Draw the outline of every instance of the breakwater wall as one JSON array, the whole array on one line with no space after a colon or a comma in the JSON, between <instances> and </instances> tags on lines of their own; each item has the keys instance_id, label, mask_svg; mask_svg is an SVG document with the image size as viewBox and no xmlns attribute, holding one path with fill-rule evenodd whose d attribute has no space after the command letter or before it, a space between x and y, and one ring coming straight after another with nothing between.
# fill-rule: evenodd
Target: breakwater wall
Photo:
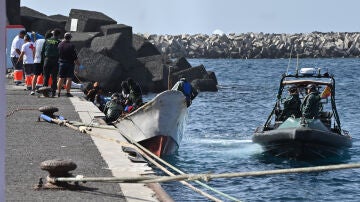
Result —
<instances>
[{"instance_id":1,"label":"breakwater wall","mask_svg":"<svg viewBox=\"0 0 360 202\"><path fill-rule=\"evenodd\" d=\"M155 35L143 34L141 35L152 43L164 54L172 58L184 57L189 58L255 58L289 58L292 51L292 57L309 58L322 58L345 57L360 57L360 33L338 32L330 32L328 33L316 32L305 34L278 34L252 33L220 35L213 35L199 34L191 35L187 34L177 35Z\"/></svg>"}]
</instances>

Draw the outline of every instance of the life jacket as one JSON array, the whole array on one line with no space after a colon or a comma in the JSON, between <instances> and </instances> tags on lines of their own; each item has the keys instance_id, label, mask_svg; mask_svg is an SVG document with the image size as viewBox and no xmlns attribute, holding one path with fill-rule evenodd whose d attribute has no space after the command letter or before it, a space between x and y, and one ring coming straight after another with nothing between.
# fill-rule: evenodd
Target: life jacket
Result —
<instances>
[{"instance_id":1,"label":"life jacket","mask_svg":"<svg viewBox=\"0 0 360 202\"><path fill-rule=\"evenodd\" d=\"M183 86L183 92L185 96L189 96L190 98L191 92L191 84L188 82L183 82L182 88Z\"/></svg>"}]
</instances>

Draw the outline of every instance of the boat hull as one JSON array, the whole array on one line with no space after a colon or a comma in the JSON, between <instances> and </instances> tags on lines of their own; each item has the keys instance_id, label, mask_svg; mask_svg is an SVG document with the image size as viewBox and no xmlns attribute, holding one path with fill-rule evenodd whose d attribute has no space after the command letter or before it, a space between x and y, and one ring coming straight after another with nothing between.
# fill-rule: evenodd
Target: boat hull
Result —
<instances>
[{"instance_id":1,"label":"boat hull","mask_svg":"<svg viewBox=\"0 0 360 202\"><path fill-rule=\"evenodd\" d=\"M117 121L116 126L119 131L132 139L151 151L158 156L169 155L177 151L182 138L187 115L188 114L185 98L181 92L169 90L171 91L165 91L159 94L153 99L135 111Z\"/></svg>"},{"instance_id":2,"label":"boat hull","mask_svg":"<svg viewBox=\"0 0 360 202\"><path fill-rule=\"evenodd\" d=\"M343 155L347 148L351 147L352 143L351 137L349 135L336 133L323 127L314 128L299 126L300 127L282 128L281 127L271 130L264 130L263 127L259 127L255 132L253 136L253 142L262 145L266 152L270 153L276 156L300 159L304 159L325 158L333 156L337 156L341 157Z\"/></svg>"}]
</instances>

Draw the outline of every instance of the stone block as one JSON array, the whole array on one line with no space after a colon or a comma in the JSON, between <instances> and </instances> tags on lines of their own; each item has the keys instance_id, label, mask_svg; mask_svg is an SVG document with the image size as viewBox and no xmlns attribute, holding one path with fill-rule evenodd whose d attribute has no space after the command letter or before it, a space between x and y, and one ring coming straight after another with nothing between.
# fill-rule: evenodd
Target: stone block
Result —
<instances>
[{"instance_id":1,"label":"stone block","mask_svg":"<svg viewBox=\"0 0 360 202\"><path fill-rule=\"evenodd\" d=\"M133 35L132 31L132 27L127 25L121 24L112 24L108 25L104 25L99 28L104 36L112 34L120 33L124 36L129 37L127 38L132 39L132 35Z\"/></svg>"},{"instance_id":2,"label":"stone block","mask_svg":"<svg viewBox=\"0 0 360 202\"><path fill-rule=\"evenodd\" d=\"M218 91L216 82L212 79L196 79L191 82L191 83L193 87L199 91L209 91L214 92Z\"/></svg>"},{"instance_id":3,"label":"stone block","mask_svg":"<svg viewBox=\"0 0 360 202\"><path fill-rule=\"evenodd\" d=\"M6 10L7 20L9 25L17 25L21 24L20 11L20 0L6 0Z\"/></svg>"},{"instance_id":4,"label":"stone block","mask_svg":"<svg viewBox=\"0 0 360 202\"><path fill-rule=\"evenodd\" d=\"M81 50L83 48L89 48L93 39L96 37L100 36L102 34L99 32L73 32L71 41L75 46L77 50Z\"/></svg>"},{"instance_id":5,"label":"stone block","mask_svg":"<svg viewBox=\"0 0 360 202\"><path fill-rule=\"evenodd\" d=\"M49 18L55 21L60 23L63 29L65 30L65 27L68 20L68 17L63 15L58 14L56 15L52 15L48 16Z\"/></svg>"},{"instance_id":6,"label":"stone block","mask_svg":"<svg viewBox=\"0 0 360 202\"><path fill-rule=\"evenodd\" d=\"M100 28L102 25L116 24L117 22L111 18L100 12L84 10L76 9L71 9L68 21L67 21L65 29L68 31L87 32L97 32L101 31Z\"/></svg>"},{"instance_id":7,"label":"stone block","mask_svg":"<svg viewBox=\"0 0 360 202\"><path fill-rule=\"evenodd\" d=\"M45 31L56 29L54 28L60 29L64 34L64 27L57 21L53 20L46 15L37 11L34 10L27 7L21 7L21 21L27 31L34 31L39 33L43 35L47 32Z\"/></svg>"},{"instance_id":8,"label":"stone block","mask_svg":"<svg viewBox=\"0 0 360 202\"><path fill-rule=\"evenodd\" d=\"M202 65L199 66L190 68L180 71L173 73L171 73L170 77L172 85L173 84L175 84L180 78L184 77L190 82L196 79L201 79L208 78L208 74L204 66Z\"/></svg>"},{"instance_id":9,"label":"stone block","mask_svg":"<svg viewBox=\"0 0 360 202\"><path fill-rule=\"evenodd\" d=\"M121 33L118 33L109 35L106 36L96 37L92 40L91 45L90 47L96 52L100 53L120 62L123 65L127 68L131 68L130 67L133 63L135 61L136 55L135 51L132 47L131 41L125 36Z\"/></svg>"},{"instance_id":10,"label":"stone block","mask_svg":"<svg viewBox=\"0 0 360 202\"><path fill-rule=\"evenodd\" d=\"M139 35L135 34L134 33L133 38L132 45L136 52L136 57L144 57L156 55L160 55L161 54L157 48L151 43L143 37Z\"/></svg>"},{"instance_id":11,"label":"stone block","mask_svg":"<svg viewBox=\"0 0 360 202\"><path fill-rule=\"evenodd\" d=\"M113 91L121 91L121 81L125 79L123 76L123 71L122 67L120 63L112 59L101 54L96 52L89 48L82 48L78 54L79 59L84 67L82 70L77 67L75 69L80 80L84 82L85 81L92 82L99 81L100 85L106 92Z\"/></svg>"},{"instance_id":12,"label":"stone block","mask_svg":"<svg viewBox=\"0 0 360 202\"><path fill-rule=\"evenodd\" d=\"M166 89L168 86L168 73L169 75L168 67L164 64L162 55L153 55L155 56L150 56L139 58L137 58L137 61L145 68L146 72L150 74L150 78L145 81L143 81L144 85L146 85L150 91L155 92L159 92Z\"/></svg>"}]
</instances>

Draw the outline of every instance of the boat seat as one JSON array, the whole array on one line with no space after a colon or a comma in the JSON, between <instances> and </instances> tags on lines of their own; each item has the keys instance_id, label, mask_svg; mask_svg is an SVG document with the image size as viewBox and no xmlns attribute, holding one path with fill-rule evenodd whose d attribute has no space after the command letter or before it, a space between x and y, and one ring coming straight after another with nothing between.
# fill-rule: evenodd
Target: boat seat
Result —
<instances>
[{"instance_id":1,"label":"boat seat","mask_svg":"<svg viewBox=\"0 0 360 202\"><path fill-rule=\"evenodd\" d=\"M320 112L319 113L319 118L322 119L331 119L331 118L333 114L333 112L326 112L322 111Z\"/></svg>"},{"instance_id":2,"label":"boat seat","mask_svg":"<svg viewBox=\"0 0 360 202\"><path fill-rule=\"evenodd\" d=\"M319 113L319 118L327 127L331 127L331 117L333 116L333 112L326 112L322 111L320 112Z\"/></svg>"}]
</instances>

